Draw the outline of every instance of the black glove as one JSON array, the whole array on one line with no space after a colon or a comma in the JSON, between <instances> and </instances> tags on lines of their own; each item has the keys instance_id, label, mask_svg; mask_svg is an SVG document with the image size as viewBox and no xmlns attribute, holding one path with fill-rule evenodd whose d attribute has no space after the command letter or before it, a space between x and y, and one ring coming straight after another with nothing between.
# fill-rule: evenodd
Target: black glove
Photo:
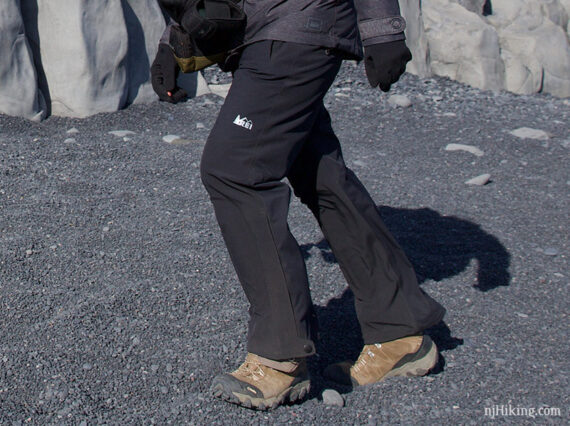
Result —
<instances>
[{"instance_id":1,"label":"black glove","mask_svg":"<svg viewBox=\"0 0 570 426\"><path fill-rule=\"evenodd\" d=\"M150 68L152 87L162 101L173 103L177 103L187 97L187 93L182 89L176 86L176 81L179 71L179 67L169 46L161 43L158 48L156 56Z\"/></svg>"},{"instance_id":2,"label":"black glove","mask_svg":"<svg viewBox=\"0 0 570 426\"><path fill-rule=\"evenodd\" d=\"M365 71L370 84L373 87L379 86L382 91L387 92L389 91L391 84L395 83L405 71L406 65L412 58L411 52L407 47L404 40L403 40L370 45L365 47Z\"/></svg>"}]
</instances>

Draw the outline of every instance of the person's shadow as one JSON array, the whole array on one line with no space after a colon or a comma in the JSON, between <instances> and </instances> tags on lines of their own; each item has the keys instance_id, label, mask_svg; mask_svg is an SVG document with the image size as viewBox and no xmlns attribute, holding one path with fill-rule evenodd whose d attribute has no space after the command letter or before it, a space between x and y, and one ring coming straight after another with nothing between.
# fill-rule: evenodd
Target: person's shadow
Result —
<instances>
[{"instance_id":1,"label":"person's shadow","mask_svg":"<svg viewBox=\"0 0 570 426\"><path fill-rule=\"evenodd\" d=\"M420 284L428 280L438 281L458 275L469 266L473 259L478 263L477 278L474 288L483 292L488 292L499 286L508 286L510 282L510 255L497 238L486 232L478 225L465 219L449 216L443 216L431 209L400 209L382 206L378 209L385 223L401 246L414 266ZM319 326L318 359L310 361L313 383L312 396L319 397L324 388L332 386L342 391L347 391L351 388L337 386L325 381L321 374L325 365L343 360L355 360L361 351L363 343L354 308L354 299L351 291L347 288L340 297L332 299L324 306L315 306ZM463 339L452 336L448 326L443 321L426 331L438 346L440 353L454 349L463 343ZM311 248L317 247L323 260L329 263L337 262L326 240L324 239L314 244L305 244L300 247L305 258L311 257ZM440 362L431 374L437 374L442 371L445 364L444 356L440 356Z\"/></svg>"}]
</instances>

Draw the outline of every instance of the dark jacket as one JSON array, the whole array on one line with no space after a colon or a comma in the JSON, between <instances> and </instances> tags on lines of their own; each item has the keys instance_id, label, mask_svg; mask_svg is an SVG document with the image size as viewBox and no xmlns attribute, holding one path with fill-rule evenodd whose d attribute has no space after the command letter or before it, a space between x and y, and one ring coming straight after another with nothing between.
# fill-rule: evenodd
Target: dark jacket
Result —
<instances>
[{"instance_id":1,"label":"dark jacket","mask_svg":"<svg viewBox=\"0 0 570 426\"><path fill-rule=\"evenodd\" d=\"M246 43L262 40L277 40L324 46L322 47L338 49L358 58L362 58L362 46L396 40L405 39L403 32L406 23L400 15L398 0L243 0L243 7L247 16Z\"/></svg>"},{"instance_id":2,"label":"dark jacket","mask_svg":"<svg viewBox=\"0 0 570 426\"><path fill-rule=\"evenodd\" d=\"M345 53L349 57L359 59L363 56L362 46L404 39L405 20L400 16L398 0L241 0L241 4L247 17L247 23L244 44L249 44L262 40L275 40L322 46L326 48L337 49ZM168 27L162 40L168 40Z\"/></svg>"}]
</instances>

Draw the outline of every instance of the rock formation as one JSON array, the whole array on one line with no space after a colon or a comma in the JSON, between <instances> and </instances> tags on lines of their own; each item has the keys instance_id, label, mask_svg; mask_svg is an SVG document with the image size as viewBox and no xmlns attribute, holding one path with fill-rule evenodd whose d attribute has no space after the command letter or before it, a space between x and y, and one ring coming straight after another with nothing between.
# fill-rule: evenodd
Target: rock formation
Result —
<instances>
[{"instance_id":1,"label":"rock formation","mask_svg":"<svg viewBox=\"0 0 570 426\"><path fill-rule=\"evenodd\" d=\"M448 77L479 88L489 90L506 90L521 94L544 92L560 97L570 97L570 53L568 17L570 13L570 0L421 0L400 0L402 11L409 24L406 35L414 57L407 70L422 77L432 74Z\"/></svg>"},{"instance_id":2,"label":"rock formation","mask_svg":"<svg viewBox=\"0 0 570 426\"><path fill-rule=\"evenodd\" d=\"M1 0L0 12L0 113L40 120L48 115L83 117L101 112L113 111L138 102L149 102L157 99L149 83L149 70L165 21L156 0ZM424 78L433 75L445 76L486 90L507 90L522 94L545 92L561 97L570 97L570 53L568 17L570 13L570 0L408 0L400 0L401 9L408 22L406 36L414 58L407 70ZM193 75L190 80L199 81L201 75ZM203 88L203 82L193 86Z\"/></svg>"}]
</instances>

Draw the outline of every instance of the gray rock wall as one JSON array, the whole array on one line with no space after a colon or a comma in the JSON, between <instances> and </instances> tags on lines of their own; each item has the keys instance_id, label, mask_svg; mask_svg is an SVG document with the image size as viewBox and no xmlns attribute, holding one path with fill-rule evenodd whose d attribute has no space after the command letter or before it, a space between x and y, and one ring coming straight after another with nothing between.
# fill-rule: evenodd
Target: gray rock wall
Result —
<instances>
[{"instance_id":1,"label":"gray rock wall","mask_svg":"<svg viewBox=\"0 0 570 426\"><path fill-rule=\"evenodd\" d=\"M3 0L0 9L0 113L24 117L34 120L40 120L45 116L46 106L42 94L38 89L37 78L31 50L25 35L24 24L20 10L20 0Z\"/></svg>"},{"instance_id":2,"label":"gray rock wall","mask_svg":"<svg viewBox=\"0 0 570 426\"><path fill-rule=\"evenodd\" d=\"M560 97L570 97L570 53L568 17L570 13L570 0L400 0L403 14L408 21L407 37L414 59L407 70L424 78L431 73L453 79L482 89L493 90L506 90L521 94L544 92Z\"/></svg>"},{"instance_id":3,"label":"gray rock wall","mask_svg":"<svg viewBox=\"0 0 570 426\"><path fill-rule=\"evenodd\" d=\"M114 111L133 103L157 100L149 82L149 68L165 23L156 0L1 0L0 8L0 113L40 120L47 115L83 117L101 112ZM407 70L424 78L433 75L446 76L482 89L505 90L525 94L544 92L563 97L570 97L570 57L568 16L570 12L570 0L400 0L401 9L408 22L406 33L414 58Z\"/></svg>"},{"instance_id":4,"label":"gray rock wall","mask_svg":"<svg viewBox=\"0 0 570 426\"><path fill-rule=\"evenodd\" d=\"M149 81L149 68L165 25L163 16L156 0L2 0L0 7L0 27L3 36L0 42L0 112L39 120L49 114L62 116L83 117L102 112L114 111L133 103L157 100Z\"/></svg>"}]
</instances>

